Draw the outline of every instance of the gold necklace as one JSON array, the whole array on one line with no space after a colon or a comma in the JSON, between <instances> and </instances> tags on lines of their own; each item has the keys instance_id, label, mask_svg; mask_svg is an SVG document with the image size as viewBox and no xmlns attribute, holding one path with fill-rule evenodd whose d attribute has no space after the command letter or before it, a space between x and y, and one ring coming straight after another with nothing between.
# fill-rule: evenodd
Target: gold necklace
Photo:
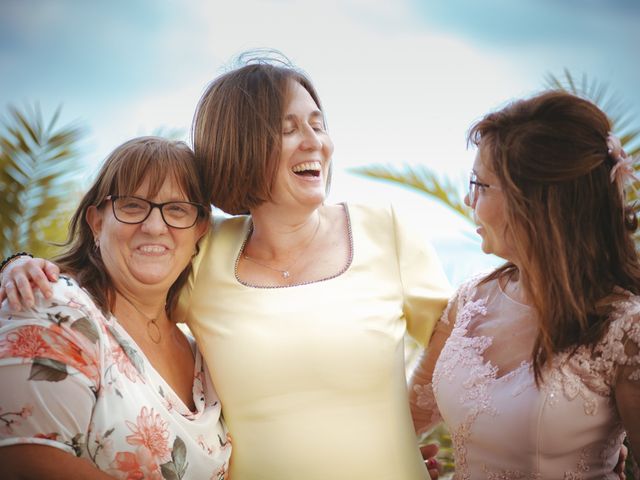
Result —
<instances>
[{"instance_id":1,"label":"gold necklace","mask_svg":"<svg viewBox=\"0 0 640 480\"><path fill-rule=\"evenodd\" d=\"M160 313L155 317L149 317L136 306L127 296L123 295L120 291L116 290L119 295L125 300L139 313L147 320L146 328L147 330L147 334L152 341L156 344L159 344L162 338L160 329L156 322L161 313Z\"/></svg>"},{"instance_id":2,"label":"gold necklace","mask_svg":"<svg viewBox=\"0 0 640 480\"><path fill-rule=\"evenodd\" d=\"M284 269L279 269L271 266L248 256L243 250L242 256L247 260L253 263L261 266L276 272L280 273L283 279L288 279L291 275L291 270L306 251L316 237L318 232L320 228L321 221L321 217L318 212L318 223L314 232L309 241L305 245L301 251L298 255L290 265ZM249 233L249 239L253 232L253 225L252 223L251 230Z\"/></svg>"}]
</instances>

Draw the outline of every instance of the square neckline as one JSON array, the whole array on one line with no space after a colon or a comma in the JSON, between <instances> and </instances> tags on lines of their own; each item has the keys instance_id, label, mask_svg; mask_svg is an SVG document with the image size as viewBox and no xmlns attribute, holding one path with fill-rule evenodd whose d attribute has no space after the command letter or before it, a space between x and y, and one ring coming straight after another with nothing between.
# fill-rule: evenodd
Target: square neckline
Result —
<instances>
[{"instance_id":1,"label":"square neckline","mask_svg":"<svg viewBox=\"0 0 640 480\"><path fill-rule=\"evenodd\" d=\"M349 244L349 256L345 265L336 273L319 279L285 285L256 285L242 281L238 275L238 267L241 255L249 239L250 234L252 230L252 222L250 214L247 217L248 221L243 241L235 254L235 260L233 268L233 276L235 281L244 287L252 289L268 290L279 289L287 289L325 282L342 276L349 270L353 263L354 253L354 245L352 224L351 215L348 206L344 201L337 204L343 207L347 225L347 232Z\"/></svg>"}]
</instances>

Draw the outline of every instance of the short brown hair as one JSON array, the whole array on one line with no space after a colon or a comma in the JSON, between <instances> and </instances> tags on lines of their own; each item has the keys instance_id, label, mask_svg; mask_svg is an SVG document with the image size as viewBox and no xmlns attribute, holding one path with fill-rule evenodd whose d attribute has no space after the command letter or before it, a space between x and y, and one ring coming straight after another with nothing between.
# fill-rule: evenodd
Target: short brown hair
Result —
<instances>
[{"instance_id":1,"label":"short brown hair","mask_svg":"<svg viewBox=\"0 0 640 480\"><path fill-rule=\"evenodd\" d=\"M296 82L306 89L321 112L321 103L316 91L308 77L290 64L282 62L275 64L267 59L259 60L226 73L215 79L207 88L197 105L192 128L192 141L197 161L201 164L205 189L210 195L210 201L217 207L230 214L243 214L271 199L271 194L278 168L281 146L282 119L292 82Z\"/></svg>"},{"instance_id":2,"label":"short brown hair","mask_svg":"<svg viewBox=\"0 0 640 480\"><path fill-rule=\"evenodd\" d=\"M526 274L522 279L526 290L538 313L539 327L533 354L536 382L541 379L541 367L556 353L582 345L594 345L603 335L609 323L607 306L604 310L599 304L619 286L636 294L640 293L640 267L632 235L637 223L633 210L626 206L616 183L611 183L610 174L615 161L608 153L607 140L611 125L606 115L594 103L562 91L549 91L525 100L517 101L494 113L490 113L472 127L468 139L482 149L489 167L498 178L504 194L508 228L513 236L517 257ZM487 280L515 273L516 266L508 262L489 276Z\"/></svg>"},{"instance_id":3,"label":"short brown hair","mask_svg":"<svg viewBox=\"0 0 640 480\"><path fill-rule=\"evenodd\" d=\"M153 197L161 188L167 178L174 180L189 200L202 205L199 221L204 221L210 213L210 207L201 185L199 172L192 151L184 142L172 141L157 137L146 136L132 139L117 147L108 157L98 173L95 181L83 197L70 222L68 239L65 244L66 248L56 259L62 271L75 277L79 284L89 292L98 306L105 312L109 311L113 306L115 290L106 270L100 253L94 246L93 232L86 220L87 209L92 206L98 207L104 204L105 197L109 195L128 195L134 193L145 180L149 182L149 196ZM190 264L181 274L171 287L167 299L167 310L171 312L177 300L177 294L188 278L191 268Z\"/></svg>"}]
</instances>

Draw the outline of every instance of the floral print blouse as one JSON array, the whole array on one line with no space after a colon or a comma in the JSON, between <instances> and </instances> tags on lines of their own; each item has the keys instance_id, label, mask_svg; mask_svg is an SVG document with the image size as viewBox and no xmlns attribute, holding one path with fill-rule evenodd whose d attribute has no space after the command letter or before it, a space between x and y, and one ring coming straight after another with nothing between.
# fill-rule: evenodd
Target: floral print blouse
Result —
<instances>
[{"instance_id":1,"label":"floral print blouse","mask_svg":"<svg viewBox=\"0 0 640 480\"><path fill-rule=\"evenodd\" d=\"M5 301L0 312L0 446L23 444L47 445L90 460L96 467L117 478L128 479L204 479L221 480L226 477L231 450L221 412L221 406L200 353L194 345L195 365L193 388L195 411L190 411L153 367L139 348L113 316L106 318L73 279L62 277L53 286L54 295L48 301L39 295L35 307L27 311L13 312Z\"/></svg>"}]
</instances>

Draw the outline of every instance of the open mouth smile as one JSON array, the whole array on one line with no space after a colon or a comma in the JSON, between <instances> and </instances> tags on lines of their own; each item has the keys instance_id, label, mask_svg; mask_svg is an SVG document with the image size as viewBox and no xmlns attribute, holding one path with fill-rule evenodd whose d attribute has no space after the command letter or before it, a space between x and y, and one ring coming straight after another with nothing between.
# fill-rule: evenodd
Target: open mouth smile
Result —
<instances>
[{"instance_id":1,"label":"open mouth smile","mask_svg":"<svg viewBox=\"0 0 640 480\"><path fill-rule=\"evenodd\" d=\"M140 253L144 255L151 255L153 256L158 255L162 255L168 251L167 247L160 245L141 245L135 249Z\"/></svg>"},{"instance_id":2,"label":"open mouth smile","mask_svg":"<svg viewBox=\"0 0 640 480\"><path fill-rule=\"evenodd\" d=\"M306 162L295 165L292 169L293 173L299 176L310 177L319 177L321 172L321 163L318 161L312 161L310 162Z\"/></svg>"}]
</instances>

